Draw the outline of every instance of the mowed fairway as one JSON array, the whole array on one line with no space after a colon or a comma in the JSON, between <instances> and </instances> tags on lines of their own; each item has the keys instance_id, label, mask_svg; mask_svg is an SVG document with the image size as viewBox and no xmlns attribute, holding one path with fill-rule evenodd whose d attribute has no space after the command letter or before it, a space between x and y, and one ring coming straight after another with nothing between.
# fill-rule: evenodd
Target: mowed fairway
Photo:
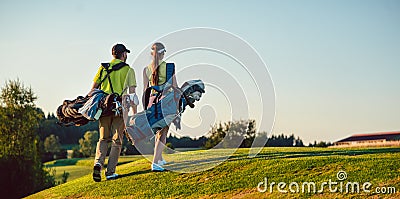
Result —
<instances>
[{"instance_id":1,"label":"mowed fairway","mask_svg":"<svg viewBox=\"0 0 400 199\"><path fill-rule=\"evenodd\" d=\"M117 172L122 176L117 180L95 183L92 179L91 174L76 179L30 196L27 198L108 198L112 197L123 198L400 198L400 148L367 148L345 149L311 148L265 148L254 158L247 157L249 149L239 149L227 160L208 170L192 173L170 172L155 173L150 171L150 162L142 157L127 163L117 166ZM167 161L173 162L171 166L184 162L184 153L190 153L190 157L202 163L215 160L207 156L203 150L166 155ZM345 184L340 192L340 182L343 184L356 182L360 184L360 193L346 193ZM328 186L324 186L320 194L321 184L329 181L338 182L336 192L331 192ZM384 194L375 192L377 187L392 188L396 188L396 193ZM316 184L316 191L306 189L302 192L302 182L312 182ZM269 180L265 192L260 192L256 189L260 182L264 182L266 177ZM344 171L348 174L342 182L338 180L337 172ZM369 193L363 191L362 187L365 182L370 182ZM279 192L277 185L280 181L287 184L280 189L286 193ZM290 183L296 183L300 186L298 193L295 187L288 188ZM271 182L275 183L270 191Z\"/></svg>"},{"instance_id":2,"label":"mowed fairway","mask_svg":"<svg viewBox=\"0 0 400 199\"><path fill-rule=\"evenodd\" d=\"M50 171L54 170L56 175L55 174L56 181L60 181L62 180L62 176L64 172L68 173L68 175L67 182L68 182L86 175L91 174L93 170L94 158L74 158L70 159L66 159L56 160L45 163L45 167L49 169L50 169ZM142 158L141 156L121 156L119 160L120 165L135 161ZM107 158L106 161L107 163Z\"/></svg>"}]
</instances>

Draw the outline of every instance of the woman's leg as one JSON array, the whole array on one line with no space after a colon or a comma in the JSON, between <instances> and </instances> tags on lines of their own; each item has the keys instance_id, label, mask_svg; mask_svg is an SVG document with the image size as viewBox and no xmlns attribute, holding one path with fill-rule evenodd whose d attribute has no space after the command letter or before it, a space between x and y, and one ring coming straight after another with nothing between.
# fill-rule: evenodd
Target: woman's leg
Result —
<instances>
[{"instance_id":1,"label":"woman's leg","mask_svg":"<svg viewBox=\"0 0 400 199\"><path fill-rule=\"evenodd\" d=\"M165 148L166 144L166 139L168 134L169 128L169 126L168 126L163 129L165 129L162 135L161 140L161 141L163 145L163 149ZM160 155L160 160L163 160L162 153L163 150L161 150Z\"/></svg>"},{"instance_id":2,"label":"woman's leg","mask_svg":"<svg viewBox=\"0 0 400 199\"><path fill-rule=\"evenodd\" d=\"M158 164L158 161L162 160L162 153L165 146L166 138L169 129L168 125L167 127L165 127L159 131L157 133L155 143L154 154L153 163Z\"/></svg>"}]
</instances>

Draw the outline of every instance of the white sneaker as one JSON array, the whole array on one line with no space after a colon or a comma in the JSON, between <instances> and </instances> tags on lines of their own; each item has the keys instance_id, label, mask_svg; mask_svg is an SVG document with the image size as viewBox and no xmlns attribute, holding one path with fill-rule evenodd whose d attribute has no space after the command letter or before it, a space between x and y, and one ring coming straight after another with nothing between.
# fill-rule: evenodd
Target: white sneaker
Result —
<instances>
[{"instance_id":1,"label":"white sneaker","mask_svg":"<svg viewBox=\"0 0 400 199\"><path fill-rule=\"evenodd\" d=\"M158 161L158 165L162 166L167 164L167 162L163 159Z\"/></svg>"},{"instance_id":2,"label":"white sneaker","mask_svg":"<svg viewBox=\"0 0 400 199\"><path fill-rule=\"evenodd\" d=\"M165 169L159 165L154 163L152 163L151 167L152 171L156 172L160 172L165 171Z\"/></svg>"},{"instance_id":3,"label":"white sneaker","mask_svg":"<svg viewBox=\"0 0 400 199\"><path fill-rule=\"evenodd\" d=\"M113 174L108 176L106 176L107 181L108 180L112 180L118 178L118 174L116 173Z\"/></svg>"}]
</instances>

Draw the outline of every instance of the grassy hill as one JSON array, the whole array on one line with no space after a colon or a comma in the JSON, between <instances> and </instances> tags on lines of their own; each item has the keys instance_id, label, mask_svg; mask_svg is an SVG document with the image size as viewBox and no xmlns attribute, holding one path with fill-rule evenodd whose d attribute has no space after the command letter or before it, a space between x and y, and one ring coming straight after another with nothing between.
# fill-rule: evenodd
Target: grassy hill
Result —
<instances>
[{"instance_id":1,"label":"grassy hill","mask_svg":"<svg viewBox=\"0 0 400 199\"><path fill-rule=\"evenodd\" d=\"M150 162L145 158L130 159L124 162L130 162L118 166L117 171L121 177L115 180L96 183L92 180L91 174L87 175L30 196L27 198L108 198L112 197L123 198L268 198L348 198L352 197L359 198L400 198L400 148L339 149L315 148L264 148L255 158L248 158L248 149L239 149L227 160L220 164L216 163L213 168L203 171L190 173L180 172L170 172L155 173L150 171ZM174 165L181 165L189 160L199 165L215 161L215 157L210 157L206 151L199 150L175 154L166 155L166 160L173 163L170 167L175 170ZM345 193L345 184L349 182L358 182L360 186L360 193ZM392 187L396 188L396 193L386 194L376 194L376 187L388 191ZM328 186L322 183L330 181L338 183L336 192L331 192ZM267 190L263 193L256 190L259 183L264 182L267 177ZM308 191L307 187L303 182L315 182L317 192ZM344 170L347 174L347 178L342 181L339 180L337 174ZM367 189L372 192L367 193L362 190L362 185L367 182L371 184ZM286 183L286 186L280 185L285 193L279 192L277 183ZM342 192L340 192L340 183L343 183ZM299 186L299 193L296 189L296 182ZM318 192L322 186L324 192ZM263 183L259 188L265 188ZM302 193L302 186L306 187ZM291 190L298 192L291 194ZM273 181L272 190L270 188Z\"/></svg>"},{"instance_id":2,"label":"grassy hill","mask_svg":"<svg viewBox=\"0 0 400 199\"><path fill-rule=\"evenodd\" d=\"M64 159L56 160L45 163L46 168L52 169L49 171L55 171L56 182L57 181L61 181L63 173L66 172L69 174L67 181L68 182L86 175L92 173L93 169L93 165L94 159L92 158L74 158L70 159ZM121 156L119 160L120 165L135 161L135 160L142 159L142 157L140 156Z\"/></svg>"}]
</instances>

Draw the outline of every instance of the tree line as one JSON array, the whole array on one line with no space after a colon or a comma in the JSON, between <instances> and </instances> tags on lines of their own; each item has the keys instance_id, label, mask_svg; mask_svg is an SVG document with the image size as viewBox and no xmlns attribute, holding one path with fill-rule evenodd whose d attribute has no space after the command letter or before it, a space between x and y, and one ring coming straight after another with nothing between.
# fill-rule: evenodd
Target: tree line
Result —
<instances>
[{"instance_id":1,"label":"tree line","mask_svg":"<svg viewBox=\"0 0 400 199\"><path fill-rule=\"evenodd\" d=\"M282 134L269 136L264 132L256 134L256 121L251 119L249 120L229 121L224 123L220 122L211 126L207 134L198 138L192 138L187 136L177 137L171 134L167 138L167 143L170 148L203 148L207 149L214 148L242 148L251 147L256 136L263 140L268 140L265 144L257 147L304 147L305 145L301 139L293 134L289 135ZM73 148L72 157L87 157L94 156L96 144L98 140L98 122L91 122L84 126L78 127L64 127L57 124L57 118L52 114L48 114L40 123L38 133L40 138L44 143L44 153L42 157L43 161L66 157L66 151L60 146L68 144L73 144L78 145ZM136 148L124 137L122 155L135 155L140 154ZM316 142L310 143L307 147L326 147L333 144L329 142Z\"/></svg>"},{"instance_id":2,"label":"tree line","mask_svg":"<svg viewBox=\"0 0 400 199\"><path fill-rule=\"evenodd\" d=\"M62 145L69 144L80 144L74 147L72 157L87 157L94 156L96 144L98 140L98 122L90 122L88 125L80 127L65 127L57 125L57 119L53 114L49 114L40 124L39 133L41 139L44 143L44 149L45 153L43 159L47 161L53 158L66 158L66 151L61 148ZM175 148L202 148L209 149L214 147L219 148L242 148L251 147L256 135L256 121L254 120L240 120L238 121L221 122L212 126L206 135L198 138L192 138L187 136L177 137L172 134L167 137L168 146ZM288 135L283 134L268 136L264 131L257 135L262 140L268 140L265 144L257 147L305 147L304 143L299 137L295 137L294 134ZM122 155L135 155L140 154L136 148L124 137ZM326 147L332 145L331 143L319 142L315 142L308 145L310 147Z\"/></svg>"}]
</instances>

